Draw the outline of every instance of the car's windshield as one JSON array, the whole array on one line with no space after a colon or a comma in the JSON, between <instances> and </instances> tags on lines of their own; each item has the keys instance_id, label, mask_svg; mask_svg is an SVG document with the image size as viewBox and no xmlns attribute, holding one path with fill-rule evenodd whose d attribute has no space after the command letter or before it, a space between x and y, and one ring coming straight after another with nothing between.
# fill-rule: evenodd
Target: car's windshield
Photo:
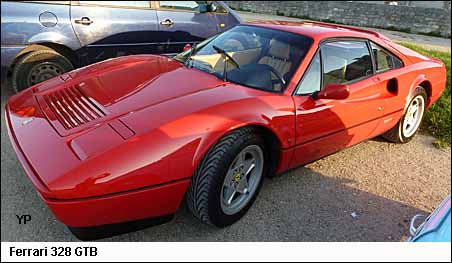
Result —
<instances>
[{"instance_id":1,"label":"car's windshield","mask_svg":"<svg viewBox=\"0 0 452 263\"><path fill-rule=\"evenodd\" d=\"M193 67L214 75L224 80L255 88L271 91L280 91L284 90L301 61L312 44L312 39L302 35L254 26L244 25L239 25L221 34L204 41L190 50L181 53L174 58L183 63L189 67Z\"/></svg>"}]
</instances>

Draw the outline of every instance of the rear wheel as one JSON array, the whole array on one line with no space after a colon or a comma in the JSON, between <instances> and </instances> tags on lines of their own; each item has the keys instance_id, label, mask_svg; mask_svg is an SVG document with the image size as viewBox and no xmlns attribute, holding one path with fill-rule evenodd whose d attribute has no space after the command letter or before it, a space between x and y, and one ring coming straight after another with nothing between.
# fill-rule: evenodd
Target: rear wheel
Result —
<instances>
[{"instance_id":1,"label":"rear wheel","mask_svg":"<svg viewBox=\"0 0 452 263\"><path fill-rule=\"evenodd\" d=\"M413 139L418 131L422 122L424 115L426 107L427 99L427 94L425 90L421 87L417 87L413 95L409 105L405 113L400 120L396 126L384 134L383 133L383 137L390 141L397 143L406 143Z\"/></svg>"},{"instance_id":2,"label":"rear wheel","mask_svg":"<svg viewBox=\"0 0 452 263\"><path fill-rule=\"evenodd\" d=\"M264 175L267 169L266 163L265 144L261 136L253 128L245 128L231 132L224 137L206 154L193 175L187 194L187 200L188 206L192 213L204 223L222 227L228 226L239 220L248 210L255 200L262 185Z\"/></svg>"},{"instance_id":3,"label":"rear wheel","mask_svg":"<svg viewBox=\"0 0 452 263\"><path fill-rule=\"evenodd\" d=\"M33 51L22 56L15 65L12 75L12 86L16 93L18 92L43 81L59 75L65 72L72 70L73 66L69 60L55 51L50 49L39 50Z\"/></svg>"}]
</instances>

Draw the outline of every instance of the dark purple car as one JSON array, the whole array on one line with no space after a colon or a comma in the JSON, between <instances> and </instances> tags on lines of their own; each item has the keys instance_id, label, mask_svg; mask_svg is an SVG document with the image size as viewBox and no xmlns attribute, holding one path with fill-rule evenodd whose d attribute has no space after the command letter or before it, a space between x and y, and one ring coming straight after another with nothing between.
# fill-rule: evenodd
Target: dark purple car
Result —
<instances>
[{"instance_id":1,"label":"dark purple car","mask_svg":"<svg viewBox=\"0 0 452 263\"><path fill-rule=\"evenodd\" d=\"M6 78L7 72L11 74L13 88L17 91L72 69L117 56L146 53L157 54L175 54L181 52L186 44L194 44L225 30L239 23L240 19L230 8L220 1L13 1L1 1L1 59L2 83Z\"/></svg>"}]
</instances>

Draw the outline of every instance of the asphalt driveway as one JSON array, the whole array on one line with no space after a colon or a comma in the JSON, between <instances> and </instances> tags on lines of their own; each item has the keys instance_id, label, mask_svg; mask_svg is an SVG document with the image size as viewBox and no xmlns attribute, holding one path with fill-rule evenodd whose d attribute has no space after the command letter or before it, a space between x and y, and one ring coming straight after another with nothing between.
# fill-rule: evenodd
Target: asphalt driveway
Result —
<instances>
[{"instance_id":1,"label":"asphalt driveway","mask_svg":"<svg viewBox=\"0 0 452 263\"><path fill-rule=\"evenodd\" d=\"M106 241L400 241L406 238L409 220L417 213L430 213L451 191L451 149L436 149L432 144L434 138L424 135L420 135L407 145L397 145L388 143L380 139L373 139L306 166L266 181L258 199L247 215L233 226L223 229L218 229L201 224L188 211L184 203L171 223L106 239ZM4 117L4 107L8 94L2 86L1 105L2 109L1 126L1 241L77 241L64 226L58 222L36 193L31 183L26 176L11 147L7 133ZM31 215L31 221L21 225L15 215ZM43 153L49 156L48 162L52 163L52 153L43 148Z\"/></svg>"}]
</instances>

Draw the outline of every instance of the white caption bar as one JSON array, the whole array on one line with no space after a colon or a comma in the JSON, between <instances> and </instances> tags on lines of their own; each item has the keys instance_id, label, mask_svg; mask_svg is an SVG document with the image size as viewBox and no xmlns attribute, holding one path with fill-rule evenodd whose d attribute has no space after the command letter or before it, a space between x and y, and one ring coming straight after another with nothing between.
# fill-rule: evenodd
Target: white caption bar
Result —
<instances>
[{"instance_id":1,"label":"white caption bar","mask_svg":"<svg viewBox=\"0 0 452 263\"><path fill-rule=\"evenodd\" d=\"M159 242L153 243L141 242L76 242L72 243L60 242L1 242L1 262L28 261L144 261L150 262L155 261L188 261L193 262L228 261L238 261L242 262L253 261L271 262L278 261L342 261L346 262L371 261L440 261L451 262L451 256L450 243L324 243L235 243L231 242L223 243L167 243Z\"/></svg>"}]
</instances>

